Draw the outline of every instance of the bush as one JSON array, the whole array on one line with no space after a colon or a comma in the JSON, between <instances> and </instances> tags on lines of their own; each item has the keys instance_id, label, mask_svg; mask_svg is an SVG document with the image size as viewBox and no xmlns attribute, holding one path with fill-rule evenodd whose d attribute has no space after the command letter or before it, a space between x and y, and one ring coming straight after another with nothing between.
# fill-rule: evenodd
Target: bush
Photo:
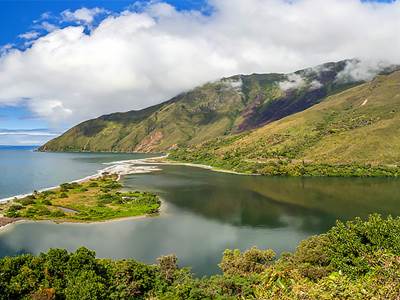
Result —
<instances>
[{"instance_id":1,"label":"bush","mask_svg":"<svg viewBox=\"0 0 400 300\"><path fill-rule=\"evenodd\" d=\"M53 217L57 218L60 217L64 217L65 215L65 214L62 210L56 209L58 210L53 210L50 215Z\"/></svg>"},{"instance_id":2,"label":"bush","mask_svg":"<svg viewBox=\"0 0 400 300\"><path fill-rule=\"evenodd\" d=\"M56 194L56 192L49 190L47 191L43 191L41 194L45 197Z\"/></svg>"},{"instance_id":3,"label":"bush","mask_svg":"<svg viewBox=\"0 0 400 300\"><path fill-rule=\"evenodd\" d=\"M59 197L62 198L68 198L69 197L67 193L63 192L61 192Z\"/></svg>"},{"instance_id":4,"label":"bush","mask_svg":"<svg viewBox=\"0 0 400 300\"><path fill-rule=\"evenodd\" d=\"M113 189L117 189L122 188L122 185L119 183L114 181L114 182L109 183L104 186L104 188L112 190Z\"/></svg>"},{"instance_id":5,"label":"bush","mask_svg":"<svg viewBox=\"0 0 400 300\"><path fill-rule=\"evenodd\" d=\"M50 206L52 205L52 202L50 200L46 199L45 198L42 202L42 204Z\"/></svg>"},{"instance_id":6,"label":"bush","mask_svg":"<svg viewBox=\"0 0 400 300\"><path fill-rule=\"evenodd\" d=\"M169 283L172 283L175 277L175 274L178 268L177 263L177 259L176 255L170 255L166 256L163 256L157 259L158 264L159 264L161 276Z\"/></svg>"},{"instance_id":7,"label":"bush","mask_svg":"<svg viewBox=\"0 0 400 300\"><path fill-rule=\"evenodd\" d=\"M106 193L98 196L98 203L101 204L107 204L120 200L121 198L120 196L113 194Z\"/></svg>"},{"instance_id":8,"label":"bush","mask_svg":"<svg viewBox=\"0 0 400 300\"><path fill-rule=\"evenodd\" d=\"M78 188L81 186L80 184L76 182L71 182L73 183L64 183L60 185L61 190L65 190L65 191Z\"/></svg>"},{"instance_id":9,"label":"bush","mask_svg":"<svg viewBox=\"0 0 400 300\"><path fill-rule=\"evenodd\" d=\"M375 214L370 216L368 220L364 221L359 218L345 223L339 222L326 234L330 243L326 246L327 254L332 266L336 269L342 270L352 276L364 275L373 269L367 257L383 249L389 253L396 255L400 255L400 219L390 217L384 219L379 215Z\"/></svg>"},{"instance_id":10,"label":"bush","mask_svg":"<svg viewBox=\"0 0 400 300\"><path fill-rule=\"evenodd\" d=\"M36 203L35 198L36 197L32 197L28 196L27 197L20 199L19 199L16 201L24 206L32 205Z\"/></svg>"},{"instance_id":11,"label":"bush","mask_svg":"<svg viewBox=\"0 0 400 300\"><path fill-rule=\"evenodd\" d=\"M330 265L331 261L329 255L328 257L327 248L330 244L330 238L326 235L321 235L315 236L301 242L297 248L294 254L291 258L303 276L315 280L319 279L331 273L333 269Z\"/></svg>"},{"instance_id":12,"label":"bush","mask_svg":"<svg viewBox=\"0 0 400 300\"><path fill-rule=\"evenodd\" d=\"M219 266L224 274L231 275L247 275L253 273L260 273L264 271L268 267L275 256L275 253L271 250L261 250L254 247L242 253L239 249L233 250L225 250L222 260Z\"/></svg>"},{"instance_id":13,"label":"bush","mask_svg":"<svg viewBox=\"0 0 400 300\"><path fill-rule=\"evenodd\" d=\"M23 207L24 206L14 204L9 207L5 214L6 217L15 218L16 218L20 216L20 212L19 212Z\"/></svg>"},{"instance_id":14,"label":"bush","mask_svg":"<svg viewBox=\"0 0 400 300\"><path fill-rule=\"evenodd\" d=\"M325 234L312 237L302 242L293 254L283 254L280 259L273 261L274 255L273 250L261 250L253 248L243 252L236 250L226 250L220 265L223 274L197 279L186 269L178 269L175 255L164 256L158 259L158 265L146 265L131 259L119 260L97 259L94 252L80 247L74 254L60 249L52 249L35 257L31 255L21 255L14 257L5 257L0 259L0 299L158 299L162 300L239 299L368 299L397 299L400 292L400 219L389 218L385 219L373 214L366 222L359 219L345 223L340 222Z\"/></svg>"}]
</instances>

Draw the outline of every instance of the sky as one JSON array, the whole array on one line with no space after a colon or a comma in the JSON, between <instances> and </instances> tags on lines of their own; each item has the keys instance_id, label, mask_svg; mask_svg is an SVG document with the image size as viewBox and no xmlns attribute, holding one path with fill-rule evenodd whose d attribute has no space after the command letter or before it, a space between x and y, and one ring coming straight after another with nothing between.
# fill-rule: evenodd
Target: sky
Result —
<instances>
[{"instance_id":1,"label":"sky","mask_svg":"<svg viewBox=\"0 0 400 300\"><path fill-rule=\"evenodd\" d=\"M203 83L236 74L278 72L290 72L326 62L358 57L365 63L355 71L364 74L379 63L400 63L400 1L316 0L166 0L159 1L93 0L78 1L72 0L0 0L0 145L14 145L41 144L79 122L108 113L142 108L159 103Z\"/></svg>"}]
</instances>

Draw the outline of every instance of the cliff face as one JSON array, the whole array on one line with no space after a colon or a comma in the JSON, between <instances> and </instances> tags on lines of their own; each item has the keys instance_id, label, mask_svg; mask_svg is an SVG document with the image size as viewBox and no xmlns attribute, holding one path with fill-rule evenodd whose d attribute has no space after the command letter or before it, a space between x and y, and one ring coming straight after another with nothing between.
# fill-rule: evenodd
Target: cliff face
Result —
<instances>
[{"instance_id":1,"label":"cliff face","mask_svg":"<svg viewBox=\"0 0 400 300\"><path fill-rule=\"evenodd\" d=\"M335 63L329 63L316 67L303 70L290 74L265 74L237 75L204 85L179 95L168 101L143 110L123 113L115 113L84 122L72 128L58 138L52 140L41 147L40 151L118 151L159 152L199 143L217 137L245 131L263 126L267 124L306 109L322 101L328 96L360 83L338 80L338 74L343 71L349 61L343 61Z\"/></svg>"}]
</instances>

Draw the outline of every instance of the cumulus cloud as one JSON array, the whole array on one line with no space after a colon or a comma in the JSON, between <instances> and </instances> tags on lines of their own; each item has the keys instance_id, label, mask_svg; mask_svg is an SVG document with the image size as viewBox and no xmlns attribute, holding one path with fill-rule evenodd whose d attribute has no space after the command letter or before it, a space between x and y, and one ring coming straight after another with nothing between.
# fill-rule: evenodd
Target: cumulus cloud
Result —
<instances>
[{"instance_id":1,"label":"cumulus cloud","mask_svg":"<svg viewBox=\"0 0 400 300\"><path fill-rule=\"evenodd\" d=\"M47 21L45 21L35 26L35 28L44 30L48 32L51 32L56 30L60 28L58 26Z\"/></svg>"},{"instance_id":2,"label":"cumulus cloud","mask_svg":"<svg viewBox=\"0 0 400 300\"><path fill-rule=\"evenodd\" d=\"M21 34L17 37L28 40L35 39L41 35L36 31L29 31L31 32L27 32L23 34Z\"/></svg>"},{"instance_id":3,"label":"cumulus cloud","mask_svg":"<svg viewBox=\"0 0 400 300\"><path fill-rule=\"evenodd\" d=\"M76 22L86 24L90 24L94 21L95 17L101 14L107 13L108 12L104 9L96 7L91 9L85 8L78 9L74 11L68 10L66 10L61 13L63 23L64 22Z\"/></svg>"},{"instance_id":4,"label":"cumulus cloud","mask_svg":"<svg viewBox=\"0 0 400 300\"><path fill-rule=\"evenodd\" d=\"M10 44L6 44L0 47L0 57L6 54L8 54L6 53L14 47L14 45L9 43ZM1 104L1 100L0 102Z\"/></svg>"},{"instance_id":5,"label":"cumulus cloud","mask_svg":"<svg viewBox=\"0 0 400 300\"><path fill-rule=\"evenodd\" d=\"M400 2L384 3L373 3L356 0L209 0L211 14L203 14L199 11L178 11L171 5L161 2L151 2L135 10L129 10L113 15L108 15L88 32L84 29L97 14L89 9L65 13L67 17L73 17L83 23L62 28L49 28L49 33L34 40L27 50L8 49L0 56L0 103L19 103L23 97L34 113L54 123L63 122L74 123L106 113L143 108L160 102L202 83L235 74L244 73L289 72L321 63L355 57L372 61L388 60L391 64L400 62L400 34ZM302 83L299 79L289 79L282 87L286 89ZM349 72L353 78L371 78L364 73L351 71L349 66Z\"/></svg>"}]
</instances>

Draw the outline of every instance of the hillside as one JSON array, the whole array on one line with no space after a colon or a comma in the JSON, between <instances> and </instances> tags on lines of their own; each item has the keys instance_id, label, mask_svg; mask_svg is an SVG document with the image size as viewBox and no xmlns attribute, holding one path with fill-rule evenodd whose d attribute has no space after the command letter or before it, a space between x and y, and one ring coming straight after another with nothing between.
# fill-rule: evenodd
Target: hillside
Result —
<instances>
[{"instance_id":1,"label":"hillside","mask_svg":"<svg viewBox=\"0 0 400 300\"><path fill-rule=\"evenodd\" d=\"M365 176L400 175L400 104L400 71L378 76L372 81L331 96L324 101L302 112L297 113L247 133L211 140L200 145L175 151L169 157L173 159L208 164L221 168L270 175L332 175Z\"/></svg>"},{"instance_id":2,"label":"hillside","mask_svg":"<svg viewBox=\"0 0 400 300\"><path fill-rule=\"evenodd\" d=\"M177 96L167 102L142 110L123 113L115 113L84 122L74 127L61 136L47 143L40 148L41 151L120 151L153 152L164 151L198 143L217 137L240 132L259 127L310 107L322 101L328 95L333 94L360 83L349 80L338 80L338 74L344 71L348 63L355 63L354 59L335 63L329 63L316 67L303 70L290 74L264 74L238 75L209 83Z\"/></svg>"}]
</instances>

